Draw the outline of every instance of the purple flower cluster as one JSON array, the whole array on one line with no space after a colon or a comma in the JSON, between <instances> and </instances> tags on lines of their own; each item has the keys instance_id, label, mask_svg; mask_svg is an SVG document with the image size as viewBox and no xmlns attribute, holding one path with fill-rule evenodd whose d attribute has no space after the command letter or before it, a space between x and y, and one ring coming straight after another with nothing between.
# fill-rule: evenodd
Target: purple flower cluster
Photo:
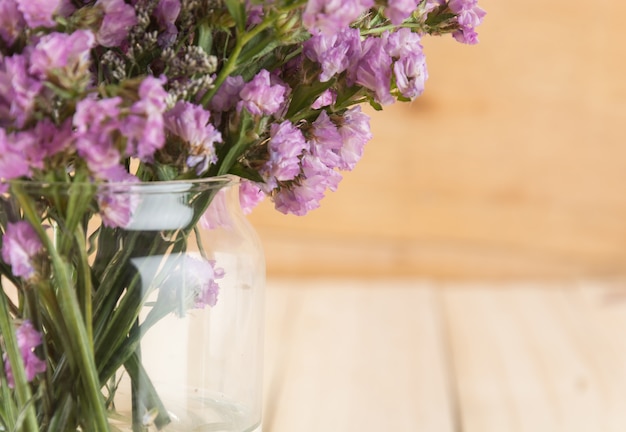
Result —
<instances>
[{"instance_id":1,"label":"purple flower cluster","mask_svg":"<svg viewBox=\"0 0 626 432\"><path fill-rule=\"evenodd\" d=\"M43 251L43 246L37 234L31 225L25 221L20 221L13 223L8 223L2 238L2 259L11 266L14 275L27 279L32 278L37 272L34 262L35 257Z\"/></svg>"},{"instance_id":2,"label":"purple flower cluster","mask_svg":"<svg viewBox=\"0 0 626 432\"><path fill-rule=\"evenodd\" d=\"M359 106L348 109L343 115L331 117L325 111L321 111L318 117L304 133L287 121L275 127L275 132L268 142L269 159L261 171L265 181L260 187L263 191L272 196L276 209L284 213L303 215L318 207L327 190L335 191L342 177L337 170L351 170L362 155L364 144L371 139L368 116L362 113Z\"/></svg>"},{"instance_id":3,"label":"purple flower cluster","mask_svg":"<svg viewBox=\"0 0 626 432\"><path fill-rule=\"evenodd\" d=\"M457 20L461 27L461 28L453 33L453 37L460 42L470 44L476 44L478 41L478 36L474 28L481 24L486 14L484 10L478 6L478 0L450 0L448 6L453 13L457 15Z\"/></svg>"},{"instance_id":4,"label":"purple flower cluster","mask_svg":"<svg viewBox=\"0 0 626 432\"><path fill-rule=\"evenodd\" d=\"M370 36L363 39L357 29L348 29L332 34L317 34L304 43L304 54L311 60L319 64L321 69L319 79L323 82L345 72L348 85L357 84L371 91L376 102L385 105L393 103L396 99L392 93L393 83L403 97L412 99L420 95L424 89L424 83L428 76L425 59L422 49L420 35L407 28L403 28L391 34L386 32L379 36Z\"/></svg>"},{"instance_id":5,"label":"purple flower cluster","mask_svg":"<svg viewBox=\"0 0 626 432\"><path fill-rule=\"evenodd\" d=\"M42 360L34 353L34 349L42 344L42 335L33 326L29 320L25 320L16 330L16 334L17 342L24 366L27 381L31 382L38 373L43 373L46 369L46 362ZM6 353L3 354L4 367L8 385L12 389L15 384L13 372L10 362Z\"/></svg>"}]
</instances>

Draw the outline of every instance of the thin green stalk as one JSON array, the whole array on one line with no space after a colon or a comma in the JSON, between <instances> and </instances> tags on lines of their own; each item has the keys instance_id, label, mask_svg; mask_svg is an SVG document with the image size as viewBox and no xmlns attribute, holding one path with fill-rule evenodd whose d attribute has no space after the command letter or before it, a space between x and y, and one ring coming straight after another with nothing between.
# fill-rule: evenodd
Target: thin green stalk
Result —
<instances>
[{"instance_id":1,"label":"thin green stalk","mask_svg":"<svg viewBox=\"0 0 626 432\"><path fill-rule=\"evenodd\" d=\"M68 268L70 264L65 262L46 233L32 203L19 186L13 184L13 191L23 211L26 218L39 235L51 259L56 285L60 308L67 322L68 338L73 342L84 389L86 401L90 409L89 414L84 416L85 420L93 424L95 431L104 432L109 430L105 407L103 403L93 351L93 347L90 343L79 303L71 279L71 273Z\"/></svg>"},{"instance_id":2,"label":"thin green stalk","mask_svg":"<svg viewBox=\"0 0 626 432\"><path fill-rule=\"evenodd\" d=\"M216 78L211 89L201 98L201 103L205 107L229 75L236 69L238 58L246 44L252 39L274 23L277 17L273 16L266 19L248 32L238 35L236 43L227 61L222 68Z\"/></svg>"},{"instance_id":3,"label":"thin green stalk","mask_svg":"<svg viewBox=\"0 0 626 432\"><path fill-rule=\"evenodd\" d=\"M81 295L82 303L82 308L89 345L93 347L93 317L92 290L91 269L88 262L86 254L86 248L85 235L82 227L80 223L74 231L74 235L78 251L79 265L78 273L82 276L81 285L82 291Z\"/></svg>"},{"instance_id":4,"label":"thin green stalk","mask_svg":"<svg viewBox=\"0 0 626 432\"><path fill-rule=\"evenodd\" d=\"M34 404L31 403L33 396L27 379L23 361L14 331L13 325L11 321L8 307L6 297L4 293L0 293L0 328L4 341L6 349L6 353L10 362L14 380L14 389L18 404L18 408L23 410L23 423L26 431L38 431L37 419Z\"/></svg>"}]
</instances>

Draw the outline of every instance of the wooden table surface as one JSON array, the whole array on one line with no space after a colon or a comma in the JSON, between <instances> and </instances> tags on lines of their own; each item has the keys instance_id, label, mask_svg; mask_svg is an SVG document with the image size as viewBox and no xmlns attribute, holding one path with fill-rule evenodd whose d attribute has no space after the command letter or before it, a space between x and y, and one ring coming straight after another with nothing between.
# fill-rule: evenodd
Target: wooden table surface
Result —
<instances>
[{"instance_id":1,"label":"wooden table surface","mask_svg":"<svg viewBox=\"0 0 626 432\"><path fill-rule=\"evenodd\" d=\"M264 432L597 432L626 432L626 280L607 281L446 283L421 280L295 279L269 279L267 293L267 312Z\"/></svg>"}]
</instances>

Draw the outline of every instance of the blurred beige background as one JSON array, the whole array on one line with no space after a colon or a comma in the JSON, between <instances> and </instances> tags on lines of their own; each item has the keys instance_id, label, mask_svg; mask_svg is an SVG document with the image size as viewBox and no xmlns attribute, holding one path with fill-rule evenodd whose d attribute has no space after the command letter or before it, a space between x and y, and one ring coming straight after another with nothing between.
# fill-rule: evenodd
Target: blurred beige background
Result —
<instances>
[{"instance_id":1,"label":"blurred beige background","mask_svg":"<svg viewBox=\"0 0 626 432\"><path fill-rule=\"evenodd\" d=\"M327 196L319 209L304 217L283 216L267 201L250 216L265 245L269 276L317 275L342 276L420 276L451 279L495 277L603 277L623 274L626 268L626 152L624 121L626 117L626 28L623 24L626 3L615 0L577 1L515 1L481 0L480 4L489 12L479 31L481 44L474 46L459 45L450 36L424 40L430 75L424 95L411 104L397 104L372 115L373 141L368 144L361 164L352 173L346 173L338 191Z\"/></svg>"}]
</instances>

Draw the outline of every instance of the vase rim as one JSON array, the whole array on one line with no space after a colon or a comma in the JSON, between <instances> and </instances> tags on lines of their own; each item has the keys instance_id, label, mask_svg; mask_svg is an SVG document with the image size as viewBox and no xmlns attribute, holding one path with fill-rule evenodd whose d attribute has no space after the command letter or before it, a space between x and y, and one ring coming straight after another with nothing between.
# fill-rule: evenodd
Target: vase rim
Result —
<instances>
[{"instance_id":1,"label":"vase rim","mask_svg":"<svg viewBox=\"0 0 626 432\"><path fill-rule=\"evenodd\" d=\"M109 189L114 190L132 188L141 189L145 188L149 189L162 187L167 188L171 187L176 188L187 188L195 186L214 187L222 187L236 185L240 183L240 177L230 174L202 178L188 179L124 182L111 182L105 181L99 182L89 181L73 182L52 181L21 179L0 179L0 186L18 185L25 188L58 187L64 186L79 185Z\"/></svg>"}]
</instances>

